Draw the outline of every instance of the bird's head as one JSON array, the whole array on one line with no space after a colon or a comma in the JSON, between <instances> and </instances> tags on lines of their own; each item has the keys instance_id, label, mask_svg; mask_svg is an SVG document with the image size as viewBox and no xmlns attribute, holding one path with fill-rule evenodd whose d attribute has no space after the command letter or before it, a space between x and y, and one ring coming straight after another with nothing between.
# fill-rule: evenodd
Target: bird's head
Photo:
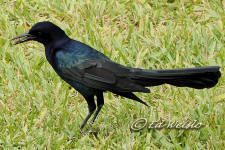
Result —
<instances>
[{"instance_id":1,"label":"bird's head","mask_svg":"<svg viewBox=\"0 0 225 150\"><path fill-rule=\"evenodd\" d=\"M68 38L64 31L54 24L50 22L46 21L44 22L40 22L32 26L32 28L27 32L17 36L11 40L16 41L12 44L16 44L14 45L21 43L32 40L39 42L45 45L52 44L56 43L63 39L67 39Z\"/></svg>"}]
</instances>

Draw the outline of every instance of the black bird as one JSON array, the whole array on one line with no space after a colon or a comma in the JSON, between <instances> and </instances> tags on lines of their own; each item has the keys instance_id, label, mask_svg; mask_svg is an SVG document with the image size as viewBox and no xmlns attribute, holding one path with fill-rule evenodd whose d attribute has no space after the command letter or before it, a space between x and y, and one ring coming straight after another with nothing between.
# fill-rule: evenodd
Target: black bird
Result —
<instances>
[{"instance_id":1,"label":"black bird","mask_svg":"<svg viewBox=\"0 0 225 150\"><path fill-rule=\"evenodd\" d=\"M40 22L36 24L26 33L20 35L12 39L17 44L32 40L42 43L45 47L45 54L48 61L59 76L78 91L85 99L88 105L89 113L83 122L80 128L81 132L88 120L96 109L96 113L90 123L91 124L94 122L104 103L103 92L108 91L139 102L147 106L147 104L132 93L135 92L141 92L148 93L151 91L147 87L155 86L163 84L168 84L180 87L189 87L197 89L210 88L216 85L221 75L219 70L220 66L215 66L195 68L176 69L166 70L147 70L127 67L116 63L112 61L107 57L101 53L87 45L78 41L69 38L62 29L50 22L46 21L47 22ZM97 111L96 106L94 99L94 96L97 96Z\"/></svg>"}]
</instances>

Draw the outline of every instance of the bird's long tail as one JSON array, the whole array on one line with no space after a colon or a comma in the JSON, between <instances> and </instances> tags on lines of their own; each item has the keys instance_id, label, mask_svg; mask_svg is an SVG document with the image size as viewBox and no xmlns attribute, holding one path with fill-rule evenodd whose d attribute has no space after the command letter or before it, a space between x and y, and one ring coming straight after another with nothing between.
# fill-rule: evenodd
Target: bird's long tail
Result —
<instances>
[{"instance_id":1,"label":"bird's long tail","mask_svg":"<svg viewBox=\"0 0 225 150\"><path fill-rule=\"evenodd\" d=\"M210 88L216 85L221 74L219 70L220 66L210 66L210 67L190 68L184 69L180 69L160 70L152 70L134 69L131 78L134 82L138 84L146 87L150 86L154 86L164 84L168 84L173 85L179 87L189 87L197 89L208 88Z\"/></svg>"}]
</instances>

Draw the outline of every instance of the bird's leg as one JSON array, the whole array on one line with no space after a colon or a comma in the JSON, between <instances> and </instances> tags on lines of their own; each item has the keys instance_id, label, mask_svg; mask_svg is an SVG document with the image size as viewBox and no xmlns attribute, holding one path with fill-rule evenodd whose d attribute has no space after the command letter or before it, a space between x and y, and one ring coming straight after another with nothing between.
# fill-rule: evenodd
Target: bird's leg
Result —
<instances>
[{"instance_id":1,"label":"bird's leg","mask_svg":"<svg viewBox=\"0 0 225 150\"><path fill-rule=\"evenodd\" d=\"M91 116L94 112L96 108L96 106L94 100L94 96L86 96L85 99L87 101L88 105L89 113L83 122L80 128L81 133L84 133L83 130L84 127Z\"/></svg>"},{"instance_id":2,"label":"bird's leg","mask_svg":"<svg viewBox=\"0 0 225 150\"><path fill-rule=\"evenodd\" d=\"M91 119L90 125L92 125L97 117L100 111L104 104L104 101L103 92L101 92L97 94L97 109L92 120Z\"/></svg>"}]
</instances>

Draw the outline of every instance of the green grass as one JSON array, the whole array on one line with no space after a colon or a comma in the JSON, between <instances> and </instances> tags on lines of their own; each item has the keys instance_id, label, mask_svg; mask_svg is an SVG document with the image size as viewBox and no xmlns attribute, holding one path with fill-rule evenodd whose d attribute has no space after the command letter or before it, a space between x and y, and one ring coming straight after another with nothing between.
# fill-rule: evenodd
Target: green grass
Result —
<instances>
[{"instance_id":1,"label":"green grass","mask_svg":"<svg viewBox=\"0 0 225 150\"><path fill-rule=\"evenodd\" d=\"M70 149L74 148L81 149L93 148L98 149L204 149L225 149L225 78L224 74L225 68L225 17L224 13L225 5L225 0L179 0L161 1L143 0L130 1L126 0L109 1L95 0L76 1L68 0L54 0L50 1L38 0L32 2L27 0L20 0L14 1L0 0L0 134L0 149ZM136 102L105 92L105 104L93 127L88 126L85 128L96 128L100 130L98 134L80 135L79 127L87 113L87 105L82 96L59 78L45 59L43 46L35 41L11 47L9 39L30 29L33 24L43 20L48 20L58 25L72 38L83 42L102 52L113 60L124 65L148 69L163 69L217 65L221 66L222 77L214 88L201 90L196 90L188 88L178 88L166 85L151 88L152 94L137 93L144 101L151 105L150 109ZM186 119L197 120L206 126L197 130L177 130L173 129L149 130L145 129L139 132L131 132L130 125L138 118L147 118L149 122L161 119L168 120L168 115L173 120L183 121Z\"/></svg>"}]
</instances>

